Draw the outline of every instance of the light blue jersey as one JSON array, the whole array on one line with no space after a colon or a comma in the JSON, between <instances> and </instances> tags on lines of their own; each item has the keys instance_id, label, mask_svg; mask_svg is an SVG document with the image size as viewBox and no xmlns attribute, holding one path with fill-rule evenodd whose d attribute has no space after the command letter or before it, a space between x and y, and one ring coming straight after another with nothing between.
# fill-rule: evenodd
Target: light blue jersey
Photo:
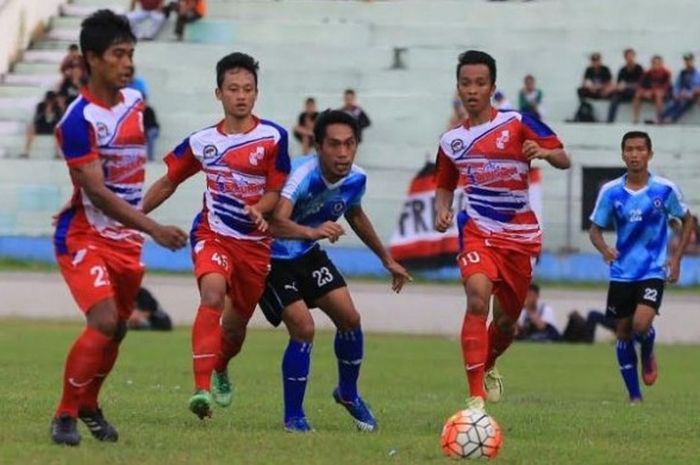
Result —
<instances>
[{"instance_id":1,"label":"light blue jersey","mask_svg":"<svg viewBox=\"0 0 700 465\"><path fill-rule=\"evenodd\" d=\"M605 184L600 190L590 221L601 227L608 227L613 221L617 232L617 240L616 247L619 253L618 258L611 263L610 280L629 282L656 278L665 280L669 232L668 222L670 217L682 218L688 212L688 208L683 202L682 193L674 183L662 177L650 175L647 186L635 192L625 187L626 175Z\"/></svg>"},{"instance_id":2,"label":"light blue jersey","mask_svg":"<svg viewBox=\"0 0 700 465\"><path fill-rule=\"evenodd\" d=\"M316 227L327 221L335 221L343 215L348 209L360 205L366 186L366 173L354 164L350 173L335 184L331 184L322 177L318 156L312 155L298 158L292 162L292 171L282 191L281 196L289 200L293 205L291 220L298 224L310 227ZM284 239L275 239L272 246L272 259L295 259L305 254L315 245L316 241Z\"/></svg>"}]
</instances>

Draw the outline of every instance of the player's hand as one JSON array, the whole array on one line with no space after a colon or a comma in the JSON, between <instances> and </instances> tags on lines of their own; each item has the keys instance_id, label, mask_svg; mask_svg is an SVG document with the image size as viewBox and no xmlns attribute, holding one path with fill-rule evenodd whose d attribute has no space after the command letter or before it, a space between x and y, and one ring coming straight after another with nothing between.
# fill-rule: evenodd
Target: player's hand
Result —
<instances>
[{"instance_id":1,"label":"player's hand","mask_svg":"<svg viewBox=\"0 0 700 465\"><path fill-rule=\"evenodd\" d=\"M399 293L402 289L405 284L413 280L412 278L405 268L393 259L389 259L384 265L387 270L392 274L392 289L395 293Z\"/></svg>"},{"instance_id":2,"label":"player's hand","mask_svg":"<svg viewBox=\"0 0 700 465\"><path fill-rule=\"evenodd\" d=\"M679 278L680 270L680 261L672 258L668 261L666 265L667 269L667 275L666 282L672 284L677 282Z\"/></svg>"},{"instance_id":3,"label":"player's hand","mask_svg":"<svg viewBox=\"0 0 700 465\"><path fill-rule=\"evenodd\" d=\"M188 240L188 235L178 227L172 226L159 225L151 234L151 237L160 245L172 251L178 250L186 245Z\"/></svg>"},{"instance_id":4,"label":"player's hand","mask_svg":"<svg viewBox=\"0 0 700 465\"><path fill-rule=\"evenodd\" d=\"M246 213L254 223L258 231L265 232L269 229L269 225L262 214L255 206L247 205L244 208L244 213Z\"/></svg>"},{"instance_id":5,"label":"player's hand","mask_svg":"<svg viewBox=\"0 0 700 465\"><path fill-rule=\"evenodd\" d=\"M619 254L619 252L614 248L608 247L607 246L603 252L602 251L603 258L606 263L610 263L617 259Z\"/></svg>"},{"instance_id":6,"label":"player's hand","mask_svg":"<svg viewBox=\"0 0 700 465\"><path fill-rule=\"evenodd\" d=\"M549 150L545 149L535 142L531 140L526 140L522 146L523 153L527 158L530 161L537 159L541 159L545 160L549 157L551 152Z\"/></svg>"},{"instance_id":7,"label":"player's hand","mask_svg":"<svg viewBox=\"0 0 700 465\"><path fill-rule=\"evenodd\" d=\"M454 217L452 210L444 210L442 211L438 211L436 215L435 224L435 229L439 232L444 232L448 230L452 226Z\"/></svg>"},{"instance_id":8,"label":"player's hand","mask_svg":"<svg viewBox=\"0 0 700 465\"><path fill-rule=\"evenodd\" d=\"M340 225L333 221L327 221L312 230L311 239L313 240L328 239L332 243L336 242L340 237L345 234L344 228Z\"/></svg>"}]
</instances>

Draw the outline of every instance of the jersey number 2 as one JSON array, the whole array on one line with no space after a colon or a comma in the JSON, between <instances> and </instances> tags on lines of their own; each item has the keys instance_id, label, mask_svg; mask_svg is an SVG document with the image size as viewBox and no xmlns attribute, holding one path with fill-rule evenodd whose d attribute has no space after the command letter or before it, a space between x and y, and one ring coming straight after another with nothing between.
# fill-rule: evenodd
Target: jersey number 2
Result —
<instances>
[{"instance_id":1,"label":"jersey number 2","mask_svg":"<svg viewBox=\"0 0 700 465\"><path fill-rule=\"evenodd\" d=\"M99 287L109 285L109 280L106 268L103 266L93 266L90 270L91 275L95 276L94 283L94 287Z\"/></svg>"}]
</instances>

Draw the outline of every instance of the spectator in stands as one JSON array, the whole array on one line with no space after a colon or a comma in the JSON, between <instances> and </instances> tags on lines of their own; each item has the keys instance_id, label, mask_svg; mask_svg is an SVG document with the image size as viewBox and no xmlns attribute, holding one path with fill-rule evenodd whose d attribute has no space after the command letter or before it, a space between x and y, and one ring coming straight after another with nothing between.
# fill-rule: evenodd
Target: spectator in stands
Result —
<instances>
[{"instance_id":1,"label":"spectator in stands","mask_svg":"<svg viewBox=\"0 0 700 465\"><path fill-rule=\"evenodd\" d=\"M371 122L368 116L360 106L356 102L356 92L352 89L346 89L344 93L344 105L340 110L349 114L357 120L359 126L358 143L361 142L361 138L363 130L370 126Z\"/></svg>"},{"instance_id":2,"label":"spectator in stands","mask_svg":"<svg viewBox=\"0 0 700 465\"><path fill-rule=\"evenodd\" d=\"M578 95L580 99L590 98L591 99L607 99L614 90L614 86L612 83L612 76L609 68L605 65L603 65L600 53L596 52L591 54L590 59L590 65L586 68L581 86L578 89Z\"/></svg>"},{"instance_id":3,"label":"spectator in stands","mask_svg":"<svg viewBox=\"0 0 700 465\"><path fill-rule=\"evenodd\" d=\"M467 115L466 111L460 98L456 91L452 99L452 112L449 120L447 129L449 130L454 128L462 124Z\"/></svg>"},{"instance_id":4,"label":"spectator in stands","mask_svg":"<svg viewBox=\"0 0 700 465\"><path fill-rule=\"evenodd\" d=\"M645 72L633 100L633 121L636 125L639 121L642 100L652 100L656 108L657 119L662 113L665 101L670 91L671 79L671 73L664 65L663 58L658 55L654 55L651 60L651 68Z\"/></svg>"},{"instance_id":5,"label":"spectator in stands","mask_svg":"<svg viewBox=\"0 0 700 465\"><path fill-rule=\"evenodd\" d=\"M659 123L675 123L697 102L700 95L700 72L694 67L694 55L690 53L683 54L684 67L679 73L676 79L673 89L673 96L666 106L659 119Z\"/></svg>"},{"instance_id":6,"label":"spectator in stands","mask_svg":"<svg viewBox=\"0 0 700 465\"><path fill-rule=\"evenodd\" d=\"M493 97L493 105L495 109L502 110L513 110L514 108L510 101L507 98L504 93L500 90L495 90Z\"/></svg>"},{"instance_id":7,"label":"spectator in stands","mask_svg":"<svg viewBox=\"0 0 700 465\"><path fill-rule=\"evenodd\" d=\"M131 0L130 11L126 14L129 20L133 31L137 38L141 40L152 40L156 37L163 25L166 18L163 11L164 7L164 0ZM149 27L143 27L147 25L141 24L147 21L150 21ZM139 8L136 7L138 3Z\"/></svg>"},{"instance_id":8,"label":"spectator in stands","mask_svg":"<svg viewBox=\"0 0 700 465\"><path fill-rule=\"evenodd\" d=\"M172 330L172 323L170 317L162 308L159 303L151 293L146 288L140 288L137 295L133 311L127 322L127 327L132 330L151 330L168 331Z\"/></svg>"},{"instance_id":9,"label":"spectator in stands","mask_svg":"<svg viewBox=\"0 0 700 465\"><path fill-rule=\"evenodd\" d=\"M299 114L297 124L294 128L293 132L294 136L301 145L301 154L306 155L312 153L314 146L314 124L318 114L315 98L311 97L308 97L305 102L305 109Z\"/></svg>"},{"instance_id":10,"label":"spectator in stands","mask_svg":"<svg viewBox=\"0 0 700 465\"><path fill-rule=\"evenodd\" d=\"M539 302L540 287L536 284L532 283L529 288L524 307L516 326L516 339L534 341L557 341L561 338L559 332L556 328L556 323L553 310L550 306L543 302Z\"/></svg>"},{"instance_id":11,"label":"spectator in stands","mask_svg":"<svg viewBox=\"0 0 700 465\"><path fill-rule=\"evenodd\" d=\"M64 78L58 90L58 95L64 97L66 107L72 103L80 94L81 90L86 83L87 75L85 74L80 66L74 66L69 68L67 72L68 75Z\"/></svg>"},{"instance_id":12,"label":"spectator in stands","mask_svg":"<svg viewBox=\"0 0 700 465\"><path fill-rule=\"evenodd\" d=\"M523 88L520 89L519 94L519 108L520 112L527 114L539 120L542 119L541 108L541 104L543 96L543 92L536 87L535 79L534 76L528 74L524 78L524 83Z\"/></svg>"},{"instance_id":13,"label":"spectator in stands","mask_svg":"<svg viewBox=\"0 0 700 465\"><path fill-rule=\"evenodd\" d=\"M24 152L19 156L23 158L28 158L36 135L53 135L54 129L56 125L60 120L65 109L61 104L55 91L48 91L41 102L37 104L32 123L28 124Z\"/></svg>"},{"instance_id":14,"label":"spectator in stands","mask_svg":"<svg viewBox=\"0 0 700 465\"><path fill-rule=\"evenodd\" d=\"M629 48L624 51L624 59L625 63L620 69L617 76L617 81L615 89L611 96L610 104L608 113L607 122L611 124L615 120L618 107L621 102L631 102L634 97L642 79L644 72L643 67L636 62L636 53L633 49Z\"/></svg>"},{"instance_id":15,"label":"spectator in stands","mask_svg":"<svg viewBox=\"0 0 700 465\"><path fill-rule=\"evenodd\" d=\"M595 331L597 326L601 326L614 334L616 330L616 319L607 317L602 311L591 309L585 319L576 309L570 313L566 328L560 339L561 342L570 342L575 343L579 342L590 343L594 342L595 336Z\"/></svg>"},{"instance_id":16,"label":"spectator in stands","mask_svg":"<svg viewBox=\"0 0 700 465\"><path fill-rule=\"evenodd\" d=\"M179 0L176 2L171 2L168 7L167 14L171 11L177 12L177 16L175 28L175 34L178 41L182 41L184 38L185 25L197 21L206 15L206 4L205 0Z\"/></svg>"},{"instance_id":17,"label":"spectator in stands","mask_svg":"<svg viewBox=\"0 0 700 465\"><path fill-rule=\"evenodd\" d=\"M150 106L144 96L145 108L143 114L143 121L146 137L147 157L148 161L155 161L155 145L156 141L159 136L159 124L157 120L156 114L152 106Z\"/></svg>"},{"instance_id":18,"label":"spectator in stands","mask_svg":"<svg viewBox=\"0 0 700 465\"><path fill-rule=\"evenodd\" d=\"M83 71L83 75L87 77L87 70L85 66L85 62L80 52L78 44L73 43L69 45L68 50L66 56L62 60L60 66L60 72L64 78L69 77L71 69L74 67L79 67Z\"/></svg>"}]
</instances>

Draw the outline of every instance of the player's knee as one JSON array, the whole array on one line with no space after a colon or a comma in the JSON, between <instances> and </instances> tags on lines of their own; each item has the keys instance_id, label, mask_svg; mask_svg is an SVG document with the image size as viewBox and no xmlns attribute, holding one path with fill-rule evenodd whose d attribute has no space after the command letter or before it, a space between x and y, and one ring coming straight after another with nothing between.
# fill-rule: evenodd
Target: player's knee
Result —
<instances>
[{"instance_id":1,"label":"player's knee","mask_svg":"<svg viewBox=\"0 0 700 465\"><path fill-rule=\"evenodd\" d=\"M631 340L632 338L632 327L624 326L618 326L616 330L616 335L618 340L627 341Z\"/></svg>"},{"instance_id":2,"label":"player's knee","mask_svg":"<svg viewBox=\"0 0 700 465\"><path fill-rule=\"evenodd\" d=\"M108 337L115 340L119 329L119 321L117 315L102 314L97 317L88 320L88 325L94 328L101 333Z\"/></svg>"},{"instance_id":3,"label":"player's knee","mask_svg":"<svg viewBox=\"0 0 700 465\"><path fill-rule=\"evenodd\" d=\"M292 339L308 343L312 343L315 335L315 325L313 319L308 319L308 320L288 322L288 329L291 339Z\"/></svg>"},{"instance_id":4,"label":"player's knee","mask_svg":"<svg viewBox=\"0 0 700 465\"><path fill-rule=\"evenodd\" d=\"M645 334L650 330L652 322L649 320L635 320L633 323L633 329L634 333L639 334Z\"/></svg>"},{"instance_id":5,"label":"player's knee","mask_svg":"<svg viewBox=\"0 0 700 465\"><path fill-rule=\"evenodd\" d=\"M225 292L217 289L202 289L200 293L200 305L208 307L220 311L224 311L225 299Z\"/></svg>"},{"instance_id":6,"label":"player's knee","mask_svg":"<svg viewBox=\"0 0 700 465\"><path fill-rule=\"evenodd\" d=\"M125 321L119 320L117 324L117 327L115 333L113 337L114 340L120 343L125 337L127 333L127 326Z\"/></svg>"},{"instance_id":7,"label":"player's knee","mask_svg":"<svg viewBox=\"0 0 700 465\"><path fill-rule=\"evenodd\" d=\"M468 298L467 308L467 312L471 314L482 315L487 315L489 307L488 305L488 301L478 296Z\"/></svg>"},{"instance_id":8,"label":"player's knee","mask_svg":"<svg viewBox=\"0 0 700 465\"><path fill-rule=\"evenodd\" d=\"M361 318L359 313L354 308L353 311L346 314L342 315L338 322L338 329L342 331L349 331L354 330L360 328L361 324Z\"/></svg>"}]
</instances>

